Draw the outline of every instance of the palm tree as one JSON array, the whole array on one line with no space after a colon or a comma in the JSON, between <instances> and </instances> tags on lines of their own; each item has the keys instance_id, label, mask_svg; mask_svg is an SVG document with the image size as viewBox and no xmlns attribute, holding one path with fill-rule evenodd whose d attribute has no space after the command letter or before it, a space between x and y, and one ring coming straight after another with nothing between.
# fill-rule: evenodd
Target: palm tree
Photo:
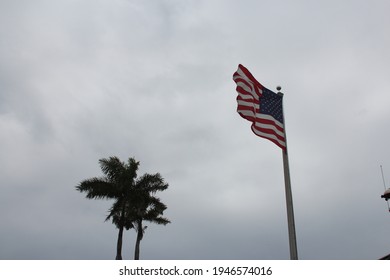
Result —
<instances>
[{"instance_id":1,"label":"palm tree","mask_svg":"<svg viewBox=\"0 0 390 280\"><path fill-rule=\"evenodd\" d=\"M137 235L134 259L139 260L140 244L147 226L143 226L143 221L166 225L171 222L162 216L167 207L155 195L156 192L166 190L168 187L159 173L153 174L145 174L137 180L137 171L140 164L134 158L130 158L127 163L122 162L116 157L111 157L107 159L100 159L99 161L104 177L96 177L82 181L76 188L78 191L87 193L86 198L91 199L114 199L115 201L109 211L106 221L111 219L118 229L117 249L116 260L122 260L122 242L124 229L128 230L132 228L136 229Z\"/></svg>"},{"instance_id":2,"label":"palm tree","mask_svg":"<svg viewBox=\"0 0 390 280\"><path fill-rule=\"evenodd\" d=\"M116 157L111 157L107 159L100 159L99 161L101 169L105 176L98 178L96 177L82 181L76 188L78 191L87 193L86 198L91 199L113 199L115 200L105 221L112 219L112 221L117 227L119 231L118 233L117 246L116 260L122 260L122 244L123 232L126 227L127 230L133 227L133 223L126 219L128 206L134 187L139 163L134 158L130 158L127 163L122 162Z\"/></svg>"},{"instance_id":3,"label":"palm tree","mask_svg":"<svg viewBox=\"0 0 390 280\"><path fill-rule=\"evenodd\" d=\"M134 257L135 260L139 260L140 250L140 243L143 238L147 226L143 226L143 221L147 221L153 223L165 225L171 222L167 218L162 217L163 213L167 208L165 204L161 202L159 198L155 197L155 192L165 190L169 187L164 181L160 174L157 173L153 175L145 174L135 183L134 201L128 205L132 207L132 211L127 211L133 216L129 219L133 221L133 228L136 230L137 234Z\"/></svg>"}]
</instances>

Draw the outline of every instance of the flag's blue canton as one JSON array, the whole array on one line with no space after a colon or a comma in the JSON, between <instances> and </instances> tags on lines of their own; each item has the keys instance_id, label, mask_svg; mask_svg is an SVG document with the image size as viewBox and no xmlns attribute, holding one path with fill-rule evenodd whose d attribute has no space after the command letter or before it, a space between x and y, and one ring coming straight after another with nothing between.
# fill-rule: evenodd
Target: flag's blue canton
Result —
<instances>
[{"instance_id":1,"label":"flag's blue canton","mask_svg":"<svg viewBox=\"0 0 390 280\"><path fill-rule=\"evenodd\" d=\"M260 112L264 114L270 115L280 122L281 123L283 123L283 117L282 100L283 96L277 94L266 88L262 88L262 95L260 98Z\"/></svg>"}]
</instances>

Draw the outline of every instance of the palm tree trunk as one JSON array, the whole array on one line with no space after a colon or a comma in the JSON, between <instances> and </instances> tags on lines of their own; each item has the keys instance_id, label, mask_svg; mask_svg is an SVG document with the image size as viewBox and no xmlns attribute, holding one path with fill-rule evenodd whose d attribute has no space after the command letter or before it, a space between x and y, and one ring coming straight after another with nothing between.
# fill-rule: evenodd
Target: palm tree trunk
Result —
<instances>
[{"instance_id":1,"label":"palm tree trunk","mask_svg":"<svg viewBox=\"0 0 390 280\"><path fill-rule=\"evenodd\" d=\"M137 236L135 248L134 260L139 260L140 250L140 243L143 237L143 231L142 224L142 220L138 220L137 223Z\"/></svg>"},{"instance_id":2,"label":"palm tree trunk","mask_svg":"<svg viewBox=\"0 0 390 280\"><path fill-rule=\"evenodd\" d=\"M124 228L122 225L119 229L117 244L117 251L116 260L122 260L122 244L123 232Z\"/></svg>"},{"instance_id":3,"label":"palm tree trunk","mask_svg":"<svg viewBox=\"0 0 390 280\"><path fill-rule=\"evenodd\" d=\"M117 251L116 260L122 260L122 244L124 227L125 213L125 204L123 204L122 207L120 219L119 231L118 235L117 246Z\"/></svg>"}]
</instances>

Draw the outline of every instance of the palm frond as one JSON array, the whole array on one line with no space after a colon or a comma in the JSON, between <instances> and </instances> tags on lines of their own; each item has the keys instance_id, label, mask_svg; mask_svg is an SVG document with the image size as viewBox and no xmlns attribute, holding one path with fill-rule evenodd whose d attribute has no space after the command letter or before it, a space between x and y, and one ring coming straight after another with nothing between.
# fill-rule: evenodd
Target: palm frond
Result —
<instances>
[{"instance_id":1,"label":"palm frond","mask_svg":"<svg viewBox=\"0 0 390 280\"><path fill-rule=\"evenodd\" d=\"M123 207L124 207L123 203L124 203L122 199L117 199L113 204L108 211L109 214L107 215L106 220L106 221L110 219L115 216L121 217L121 213L123 212Z\"/></svg>"},{"instance_id":2,"label":"palm frond","mask_svg":"<svg viewBox=\"0 0 390 280\"><path fill-rule=\"evenodd\" d=\"M112 157L108 158L104 158L99 160L99 163L102 171L110 181L117 183L118 182L121 175L125 173L125 168L124 163L120 161L117 157Z\"/></svg>"},{"instance_id":3,"label":"palm frond","mask_svg":"<svg viewBox=\"0 0 390 280\"><path fill-rule=\"evenodd\" d=\"M137 177L137 173L140 163L133 158L129 158L127 163L126 165L125 172L126 180L132 184L133 185Z\"/></svg>"},{"instance_id":4,"label":"palm frond","mask_svg":"<svg viewBox=\"0 0 390 280\"><path fill-rule=\"evenodd\" d=\"M163 203L161 202L160 198L159 198L152 196L149 199L149 206L153 209L160 212L161 213L167 209L167 206Z\"/></svg>"},{"instance_id":5,"label":"palm frond","mask_svg":"<svg viewBox=\"0 0 390 280\"><path fill-rule=\"evenodd\" d=\"M158 191L162 191L167 189L169 185L167 184L159 173L154 174L150 174L146 173L139 178L136 183L136 187L144 190L151 193L154 193Z\"/></svg>"},{"instance_id":6,"label":"palm frond","mask_svg":"<svg viewBox=\"0 0 390 280\"><path fill-rule=\"evenodd\" d=\"M151 222L158 224L167 225L165 224L171 223L170 220L167 219L163 217L158 217L150 221Z\"/></svg>"},{"instance_id":7,"label":"palm frond","mask_svg":"<svg viewBox=\"0 0 390 280\"><path fill-rule=\"evenodd\" d=\"M87 193L86 198L91 199L109 199L116 198L120 195L119 194L117 190L112 183L104 178L99 178L95 177L95 178L88 179L83 181L77 186L76 185L76 190Z\"/></svg>"}]
</instances>

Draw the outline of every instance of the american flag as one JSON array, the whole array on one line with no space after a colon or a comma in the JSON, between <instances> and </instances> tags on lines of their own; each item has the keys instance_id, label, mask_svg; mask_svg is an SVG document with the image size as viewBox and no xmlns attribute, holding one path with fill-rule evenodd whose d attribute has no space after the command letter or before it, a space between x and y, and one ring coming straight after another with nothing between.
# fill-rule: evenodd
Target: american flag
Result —
<instances>
[{"instance_id":1,"label":"american flag","mask_svg":"<svg viewBox=\"0 0 390 280\"><path fill-rule=\"evenodd\" d=\"M238 94L237 99L238 106L237 111L242 117L252 122L251 128L254 133L259 136L267 139L273 142L285 151L286 149L286 145L284 125L282 99L283 96L275 93L261 85L245 67L240 64L237 71L233 74L233 79L237 85L236 90Z\"/></svg>"}]
</instances>

